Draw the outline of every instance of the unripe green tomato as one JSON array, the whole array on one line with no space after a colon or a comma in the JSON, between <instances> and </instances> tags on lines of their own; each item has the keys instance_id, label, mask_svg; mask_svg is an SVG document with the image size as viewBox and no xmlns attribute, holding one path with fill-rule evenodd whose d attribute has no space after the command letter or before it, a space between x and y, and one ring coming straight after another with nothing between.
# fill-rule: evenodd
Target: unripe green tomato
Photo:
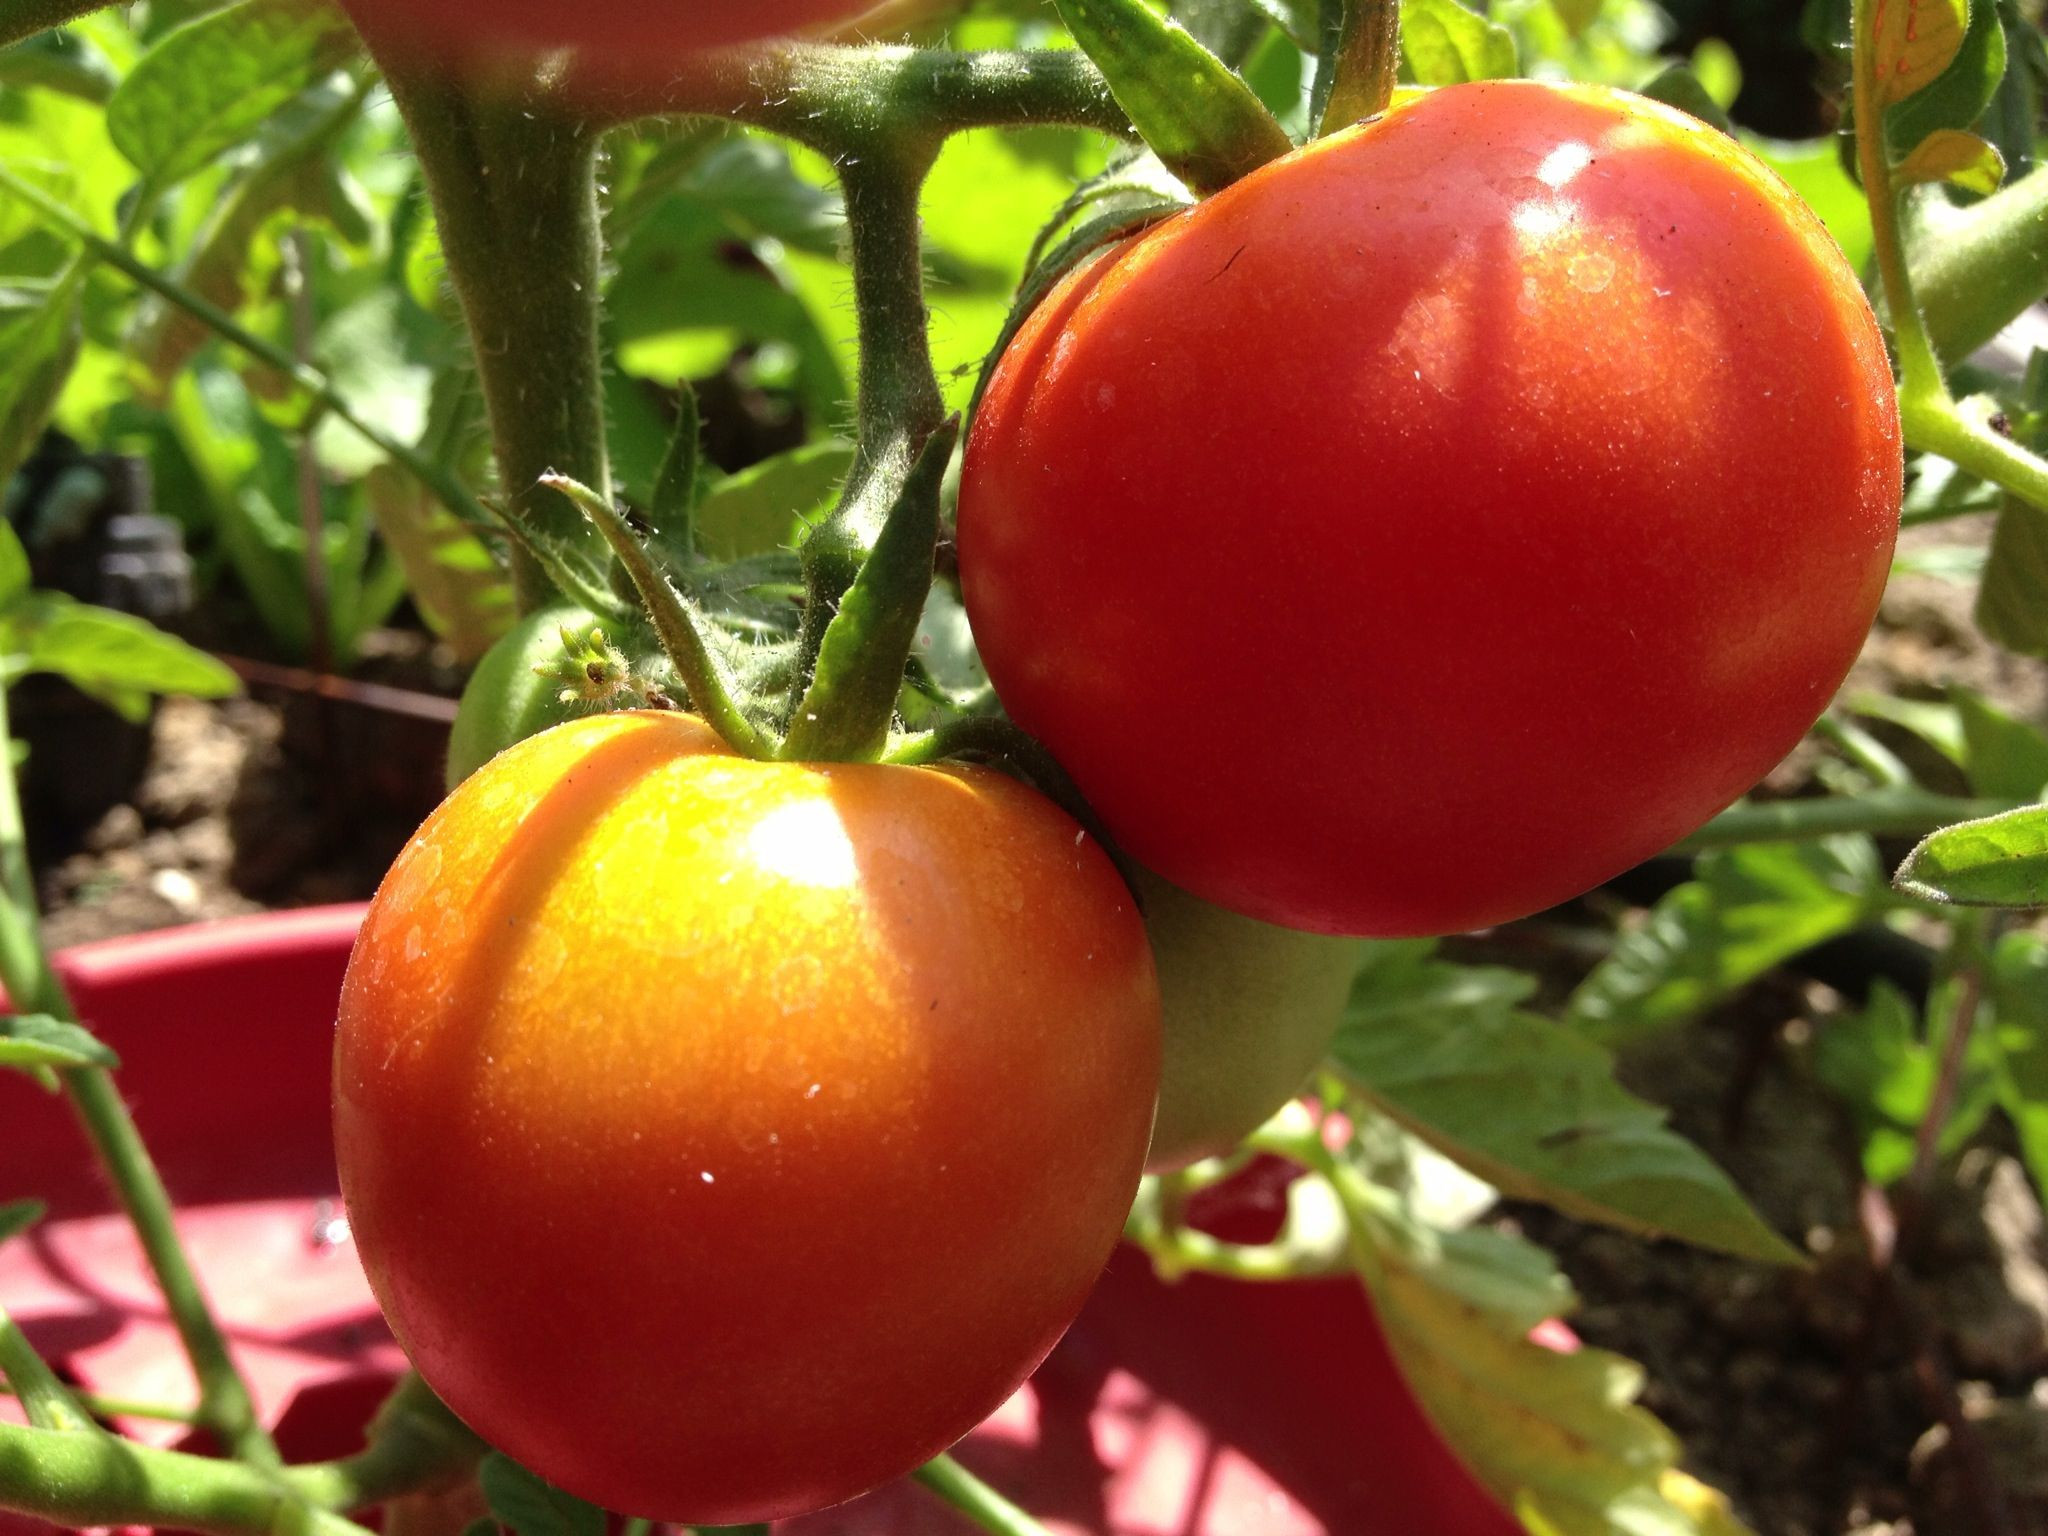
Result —
<instances>
[{"instance_id":1,"label":"unripe green tomato","mask_svg":"<svg viewBox=\"0 0 2048 1536\"><path fill-rule=\"evenodd\" d=\"M1143 908L1161 990L1164 1038L1161 1093L1146 1169L1157 1174L1228 1153L1301 1089L1337 1032L1363 943L1273 926L1201 900L1140 867L1130 871Z\"/></svg>"},{"instance_id":2,"label":"unripe green tomato","mask_svg":"<svg viewBox=\"0 0 2048 1536\"><path fill-rule=\"evenodd\" d=\"M583 636L601 622L582 608L564 604L542 608L520 619L482 658L463 691L450 736L445 783L451 789L494 756L519 741L589 711L584 704L560 700L561 682L535 673L535 668L562 659L564 651L560 632L564 626Z\"/></svg>"}]
</instances>

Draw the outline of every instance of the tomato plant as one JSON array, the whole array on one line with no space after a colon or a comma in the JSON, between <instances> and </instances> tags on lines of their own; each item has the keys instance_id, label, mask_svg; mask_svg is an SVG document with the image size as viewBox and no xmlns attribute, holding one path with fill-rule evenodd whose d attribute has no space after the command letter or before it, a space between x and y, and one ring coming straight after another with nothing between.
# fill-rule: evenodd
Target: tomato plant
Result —
<instances>
[{"instance_id":1,"label":"tomato plant","mask_svg":"<svg viewBox=\"0 0 2048 1536\"><path fill-rule=\"evenodd\" d=\"M1042 796L988 770L743 762L691 716L626 712L570 723L500 756L451 795L395 863L367 917L344 990L336 1055L336 1146L352 1224L373 1287L422 1376L481 1434L562 1487L615 1509L679 1521L738 1523L833 1504L914 1467L978 1423L1034 1368L1077 1310L1118 1235L1145 1153L1159 1074L1158 994L1136 906L1108 859Z\"/></svg>"},{"instance_id":2,"label":"tomato plant","mask_svg":"<svg viewBox=\"0 0 2048 1536\"><path fill-rule=\"evenodd\" d=\"M1047 743L1131 854L1198 895L1272 922L1331 932L1422 935L1497 923L1566 899L1676 841L1759 779L1811 724L1856 655L1886 577L1902 489L1899 425L1884 347L1857 281L1810 210L1736 143L1668 107L1608 89L1491 81L1443 89L1269 164L1196 208L1069 276L1030 317L994 369L968 447L959 506L960 573L977 640L997 691L1019 724Z\"/></svg>"}]
</instances>

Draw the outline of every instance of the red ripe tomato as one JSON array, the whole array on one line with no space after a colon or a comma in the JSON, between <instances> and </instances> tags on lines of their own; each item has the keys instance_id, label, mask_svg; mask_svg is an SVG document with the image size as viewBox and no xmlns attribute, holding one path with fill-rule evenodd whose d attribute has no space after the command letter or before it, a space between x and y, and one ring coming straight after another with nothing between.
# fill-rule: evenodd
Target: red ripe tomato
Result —
<instances>
[{"instance_id":1,"label":"red ripe tomato","mask_svg":"<svg viewBox=\"0 0 2048 1536\"><path fill-rule=\"evenodd\" d=\"M703 50L844 25L878 6L878 0L581 0L341 0L343 7L380 48L410 51L453 63L488 63L500 56L575 49L594 76L630 84L655 84L671 73L676 59Z\"/></svg>"},{"instance_id":2,"label":"red ripe tomato","mask_svg":"<svg viewBox=\"0 0 2048 1536\"><path fill-rule=\"evenodd\" d=\"M1577 894L1680 838L1749 787L1795 744L1850 666L1880 597L1896 532L1902 473L1896 402L1880 335L1852 273L1810 209L1735 142L1658 103L1607 89L1505 81L1444 88L1268 165L1205 203L1071 275L1037 309L998 362L970 438L959 502L959 561L968 610L992 680L1013 717L1054 751L1131 855L1202 898L1290 927L1370 936L1449 932L1511 919Z\"/></svg>"},{"instance_id":3,"label":"red ripe tomato","mask_svg":"<svg viewBox=\"0 0 2048 1536\"><path fill-rule=\"evenodd\" d=\"M755 763L731 757L695 718L630 712L573 721L504 752L458 787L400 856L371 906L343 987L336 1054L335 1127L343 1192L369 1279L396 1333L427 1382L481 1435L562 1488L618 1511L681 1523L739 1524L832 1505L912 1468L973 1427L1033 1370L1078 1310L1116 1241L1146 1153L1160 1071L1159 1000L1144 928L1117 870L1050 801L989 770Z\"/></svg>"}]
</instances>

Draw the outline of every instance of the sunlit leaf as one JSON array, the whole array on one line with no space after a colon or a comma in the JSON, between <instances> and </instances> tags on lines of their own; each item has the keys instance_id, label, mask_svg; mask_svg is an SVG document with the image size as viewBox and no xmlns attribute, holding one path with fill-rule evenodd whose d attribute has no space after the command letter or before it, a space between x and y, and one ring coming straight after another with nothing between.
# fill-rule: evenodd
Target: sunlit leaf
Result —
<instances>
[{"instance_id":1,"label":"sunlit leaf","mask_svg":"<svg viewBox=\"0 0 2048 1536\"><path fill-rule=\"evenodd\" d=\"M1958 824L1933 833L1913 850L1896 875L1899 890L1928 901L1955 905L2024 908L2048 906L2048 806L2031 806L1996 816Z\"/></svg>"},{"instance_id":2,"label":"sunlit leaf","mask_svg":"<svg viewBox=\"0 0 2048 1536\"><path fill-rule=\"evenodd\" d=\"M1879 104L1884 107L1906 99L1938 79L1958 54L1966 29L1968 0L1875 0L1870 13Z\"/></svg>"},{"instance_id":3,"label":"sunlit leaf","mask_svg":"<svg viewBox=\"0 0 2048 1536\"><path fill-rule=\"evenodd\" d=\"M1954 129L1938 129L1920 141L1895 172L1902 185L1947 181L1974 193L1987 194L1995 191L2005 176L2004 159L1995 146L1973 133Z\"/></svg>"}]
</instances>

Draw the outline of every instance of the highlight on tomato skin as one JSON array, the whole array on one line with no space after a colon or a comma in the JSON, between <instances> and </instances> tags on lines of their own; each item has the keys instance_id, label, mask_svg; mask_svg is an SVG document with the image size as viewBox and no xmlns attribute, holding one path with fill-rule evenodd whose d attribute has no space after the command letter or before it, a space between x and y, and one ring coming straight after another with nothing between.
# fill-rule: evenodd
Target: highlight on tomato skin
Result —
<instances>
[{"instance_id":1,"label":"highlight on tomato skin","mask_svg":"<svg viewBox=\"0 0 2048 1536\"><path fill-rule=\"evenodd\" d=\"M1148 1145L1160 1072L1160 1001L1146 933L1129 891L1105 854L1046 798L990 769L747 762L692 716L627 711L570 722L510 748L463 781L399 857L368 912L343 991L335 1056L335 1137L343 1191L364 1268L395 1333L428 1384L483 1437L558 1486L612 1510L687 1524L743 1524L833 1505L912 1469L973 1428L1033 1370L1075 1315L1119 1237Z\"/></svg>"},{"instance_id":2,"label":"highlight on tomato skin","mask_svg":"<svg viewBox=\"0 0 2048 1536\"><path fill-rule=\"evenodd\" d=\"M1855 276L1808 207L1734 141L1663 105L1603 87L1492 81L1440 89L1277 161L1067 277L1022 326L994 371L969 439L958 506L959 569L978 646L1008 712L1053 752L1130 855L1201 898L1291 928L1368 936L1427 935L1496 924L1566 900L1677 841L1762 778L1818 716L1859 650L1888 572L1903 485L1897 403L1882 339Z\"/></svg>"}]
</instances>

